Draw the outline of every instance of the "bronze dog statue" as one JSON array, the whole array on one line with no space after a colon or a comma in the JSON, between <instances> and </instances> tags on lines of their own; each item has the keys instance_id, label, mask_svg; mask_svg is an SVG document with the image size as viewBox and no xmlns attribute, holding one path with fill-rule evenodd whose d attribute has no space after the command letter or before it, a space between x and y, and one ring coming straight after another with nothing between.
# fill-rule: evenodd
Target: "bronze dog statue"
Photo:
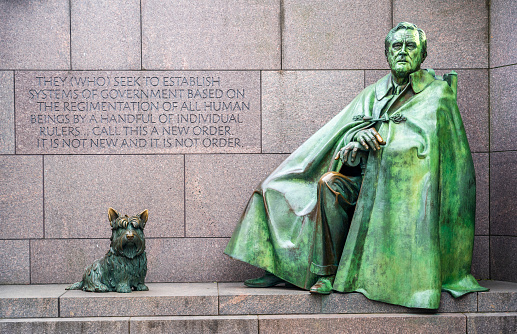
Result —
<instances>
[{"instance_id":1,"label":"bronze dog statue","mask_svg":"<svg viewBox=\"0 0 517 334\"><path fill-rule=\"evenodd\" d=\"M137 215L129 217L127 215L123 216L110 207L108 211L108 216L112 230L110 249L104 257L95 261L85 269L82 280L66 288L68 290L81 290L95 292L101 292L116 291L122 293L129 293L133 289L139 291L147 291L148 287L143 283L147 272L147 260L145 250L144 228L148 218L148 209Z\"/></svg>"}]
</instances>

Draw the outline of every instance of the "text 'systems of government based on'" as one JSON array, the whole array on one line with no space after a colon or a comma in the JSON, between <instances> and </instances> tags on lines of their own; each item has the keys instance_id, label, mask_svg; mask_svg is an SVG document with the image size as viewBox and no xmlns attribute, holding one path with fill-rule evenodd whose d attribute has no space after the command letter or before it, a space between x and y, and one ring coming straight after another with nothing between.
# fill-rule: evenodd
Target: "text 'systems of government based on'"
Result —
<instances>
[{"instance_id":1,"label":"text 'systems of government based on'","mask_svg":"<svg viewBox=\"0 0 517 334\"><path fill-rule=\"evenodd\" d=\"M260 150L260 84L257 72L55 72L41 72L21 71L16 73L16 107L17 153L69 154L112 153L227 153L254 152Z\"/></svg>"}]
</instances>

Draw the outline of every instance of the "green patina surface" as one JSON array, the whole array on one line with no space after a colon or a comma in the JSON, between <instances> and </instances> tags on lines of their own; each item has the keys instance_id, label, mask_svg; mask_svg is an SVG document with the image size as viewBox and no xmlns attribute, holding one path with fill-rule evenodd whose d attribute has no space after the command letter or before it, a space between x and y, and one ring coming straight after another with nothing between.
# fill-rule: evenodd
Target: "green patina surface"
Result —
<instances>
[{"instance_id":1,"label":"green patina surface","mask_svg":"<svg viewBox=\"0 0 517 334\"><path fill-rule=\"evenodd\" d=\"M485 291L470 273L474 232L475 200L475 176L471 154L456 101L456 78L454 73L445 80L435 76L433 70L420 70L420 64L425 57L417 32L403 29L394 33L388 44L387 56L392 72L374 85L368 87L342 111L304 143L269 176L253 194L225 251L229 256L264 269L301 288L309 289L319 277L311 271L311 263L320 256L322 233L317 227L318 212L317 197L318 180L328 171L342 171L342 161L333 159L341 149L356 140L361 130L373 126L367 119L378 119L384 115L402 114L405 118L404 122L378 121L373 124L386 143L377 150L370 150L357 203L348 229L335 264L337 268L333 289L342 292L359 291L371 299L412 307L437 309L439 304L442 289L457 297L472 291ZM329 223L341 224L349 218L343 214L333 214ZM397 84L405 87L400 95L392 95ZM398 42L406 61L399 61Z\"/></svg>"}]
</instances>

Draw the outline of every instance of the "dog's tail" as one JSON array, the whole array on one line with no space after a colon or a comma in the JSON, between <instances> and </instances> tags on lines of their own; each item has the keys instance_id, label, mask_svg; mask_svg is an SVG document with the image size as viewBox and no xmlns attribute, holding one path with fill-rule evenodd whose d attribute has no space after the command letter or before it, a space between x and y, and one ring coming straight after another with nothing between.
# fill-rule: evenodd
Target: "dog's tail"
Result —
<instances>
[{"instance_id":1,"label":"dog's tail","mask_svg":"<svg viewBox=\"0 0 517 334\"><path fill-rule=\"evenodd\" d=\"M81 282L77 282L71 285L64 289L69 290L82 290L83 286L83 281L79 281Z\"/></svg>"}]
</instances>

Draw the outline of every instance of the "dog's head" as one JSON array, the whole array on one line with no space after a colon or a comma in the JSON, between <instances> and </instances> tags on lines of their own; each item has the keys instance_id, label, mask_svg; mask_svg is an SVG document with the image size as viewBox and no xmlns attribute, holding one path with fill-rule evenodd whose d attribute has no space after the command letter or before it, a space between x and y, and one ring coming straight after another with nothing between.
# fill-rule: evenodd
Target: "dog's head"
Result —
<instances>
[{"instance_id":1,"label":"dog's head","mask_svg":"<svg viewBox=\"0 0 517 334\"><path fill-rule=\"evenodd\" d=\"M111 243L110 247L114 254L121 256L124 256L131 259L143 253L145 249L144 228L148 218L148 209L137 215L129 217L128 215L123 216L113 209L109 207L108 214L110 223L112 230Z\"/></svg>"}]
</instances>

